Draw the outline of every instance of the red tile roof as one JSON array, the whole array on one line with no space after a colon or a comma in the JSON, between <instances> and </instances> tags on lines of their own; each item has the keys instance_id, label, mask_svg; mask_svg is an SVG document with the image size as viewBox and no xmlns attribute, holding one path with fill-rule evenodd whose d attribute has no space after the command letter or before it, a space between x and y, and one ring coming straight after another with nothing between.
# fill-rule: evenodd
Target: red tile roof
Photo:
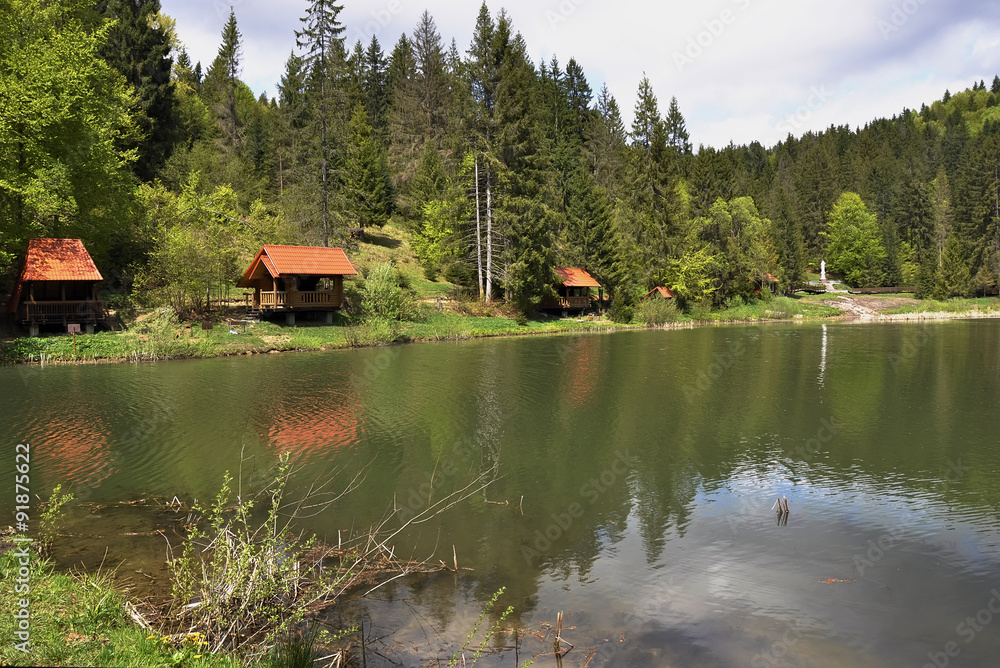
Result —
<instances>
[{"instance_id":1,"label":"red tile roof","mask_svg":"<svg viewBox=\"0 0 1000 668\"><path fill-rule=\"evenodd\" d=\"M341 275L356 275L356 271L342 248L312 247L276 245L265 245L258 253L243 276L237 284L238 287L249 287L249 282L257 272L259 266L263 265L269 276L276 278L292 275L327 277Z\"/></svg>"},{"instance_id":2,"label":"red tile roof","mask_svg":"<svg viewBox=\"0 0 1000 668\"><path fill-rule=\"evenodd\" d=\"M77 239L30 239L19 281L101 281L103 278L81 240Z\"/></svg>"},{"instance_id":3,"label":"red tile roof","mask_svg":"<svg viewBox=\"0 0 1000 668\"><path fill-rule=\"evenodd\" d=\"M675 296L669 288L662 286L658 286L644 295L643 299L650 296L655 293L659 293L663 298L673 298Z\"/></svg>"},{"instance_id":4,"label":"red tile roof","mask_svg":"<svg viewBox=\"0 0 1000 668\"><path fill-rule=\"evenodd\" d=\"M26 281L101 281L103 278L80 239L66 239L44 238L46 239L30 239L21 270L10 296L7 306L7 312L16 313Z\"/></svg>"},{"instance_id":5,"label":"red tile roof","mask_svg":"<svg viewBox=\"0 0 1000 668\"><path fill-rule=\"evenodd\" d=\"M558 268L554 270L562 280L562 284L567 287L600 287L600 284L583 269L575 268Z\"/></svg>"}]
</instances>

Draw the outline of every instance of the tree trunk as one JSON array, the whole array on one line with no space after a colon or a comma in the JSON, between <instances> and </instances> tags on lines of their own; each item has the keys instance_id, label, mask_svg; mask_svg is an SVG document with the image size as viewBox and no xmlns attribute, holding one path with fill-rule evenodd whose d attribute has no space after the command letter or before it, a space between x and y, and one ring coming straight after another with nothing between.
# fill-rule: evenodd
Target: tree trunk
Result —
<instances>
[{"instance_id":1,"label":"tree trunk","mask_svg":"<svg viewBox=\"0 0 1000 668\"><path fill-rule=\"evenodd\" d=\"M479 297L481 301L484 297L484 288L483 271L482 254L481 231L480 208L479 180L478 171L478 157L475 160L475 179L476 201L476 250L478 275Z\"/></svg>"},{"instance_id":2,"label":"tree trunk","mask_svg":"<svg viewBox=\"0 0 1000 668\"><path fill-rule=\"evenodd\" d=\"M492 262L493 258L492 235L492 210L491 187L491 178L489 167L487 167L487 206L486 210L487 220L487 234L486 267L485 302L490 304L492 297Z\"/></svg>"}]
</instances>

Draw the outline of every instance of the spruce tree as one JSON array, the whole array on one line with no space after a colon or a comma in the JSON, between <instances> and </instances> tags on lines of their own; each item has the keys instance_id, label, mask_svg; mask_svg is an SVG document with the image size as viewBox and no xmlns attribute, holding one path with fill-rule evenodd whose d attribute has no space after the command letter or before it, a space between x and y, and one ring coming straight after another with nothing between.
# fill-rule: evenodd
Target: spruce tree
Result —
<instances>
[{"instance_id":1,"label":"spruce tree","mask_svg":"<svg viewBox=\"0 0 1000 668\"><path fill-rule=\"evenodd\" d=\"M383 149L369 124L364 105L359 102L356 106L348 127L348 144L345 174L345 183L349 205L348 211L362 228L383 225L391 212L392 195L390 187L387 160Z\"/></svg>"},{"instance_id":2,"label":"spruce tree","mask_svg":"<svg viewBox=\"0 0 1000 668\"><path fill-rule=\"evenodd\" d=\"M242 60L242 36L238 28L235 13L232 9L222 32L222 43L206 77L205 92L208 103L215 111L222 129L234 154L238 153L241 141L241 120L238 116L237 107L237 90Z\"/></svg>"},{"instance_id":3,"label":"spruce tree","mask_svg":"<svg viewBox=\"0 0 1000 668\"><path fill-rule=\"evenodd\" d=\"M297 48L304 49L303 62L309 74L310 88L307 103L319 125L320 211L320 221L323 245L328 247L330 235L330 193L333 186L331 140L334 134L335 117L341 96L336 84L342 73L344 62L343 34L345 29L337 18L344 7L330 0L311 0L305 16L300 19L304 28L295 32Z\"/></svg>"},{"instance_id":4,"label":"spruce tree","mask_svg":"<svg viewBox=\"0 0 1000 668\"><path fill-rule=\"evenodd\" d=\"M136 174L144 182L153 179L159 169L170 156L175 144L184 138L177 136L177 101L171 76L172 65L170 37L157 20L160 10L160 0L109 0L98 3L101 17L117 21L108 32L107 40L101 47L100 53L104 60L122 74L135 91L138 107L135 118L145 138L138 143L138 158L132 166ZM191 70L187 54L181 51L186 69Z\"/></svg>"}]
</instances>

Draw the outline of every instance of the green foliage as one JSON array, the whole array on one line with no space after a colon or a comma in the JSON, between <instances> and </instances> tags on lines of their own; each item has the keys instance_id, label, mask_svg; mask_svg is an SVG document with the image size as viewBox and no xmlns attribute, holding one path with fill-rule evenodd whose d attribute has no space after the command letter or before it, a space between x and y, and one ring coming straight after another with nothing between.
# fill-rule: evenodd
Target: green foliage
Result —
<instances>
[{"instance_id":1,"label":"green foliage","mask_svg":"<svg viewBox=\"0 0 1000 668\"><path fill-rule=\"evenodd\" d=\"M680 318L680 312L674 299L665 299L654 295L650 297L643 299L640 303L635 316L642 322L648 325L657 326L675 322Z\"/></svg>"},{"instance_id":2,"label":"green foliage","mask_svg":"<svg viewBox=\"0 0 1000 668\"><path fill-rule=\"evenodd\" d=\"M370 268L367 272L361 290L361 307L364 314L375 321L401 321L411 319L416 311L412 290L405 285L401 285L401 275L391 263L383 263Z\"/></svg>"},{"instance_id":3,"label":"green foliage","mask_svg":"<svg viewBox=\"0 0 1000 668\"><path fill-rule=\"evenodd\" d=\"M80 237L90 241L92 255L102 264L110 260L109 252L129 208L130 192L128 165L136 159L136 152L122 147L132 142L137 130L133 116L134 96L123 78L98 56L111 27L105 23L91 30L81 19L91 6L83 0L52 3L39 0L12 0L0 4L0 104L4 120L0 125L0 237L5 245L0 260L23 252L28 238L40 236ZM0 274L10 268L2 264Z\"/></svg>"},{"instance_id":4,"label":"green foliage","mask_svg":"<svg viewBox=\"0 0 1000 668\"><path fill-rule=\"evenodd\" d=\"M835 205L830 215L828 226L828 235L829 241L827 249L831 269L843 273L848 284L857 287L870 287L883 285L886 277L886 267L887 255L875 216L870 213L859 195L847 192L843 194Z\"/></svg>"},{"instance_id":5,"label":"green foliage","mask_svg":"<svg viewBox=\"0 0 1000 668\"><path fill-rule=\"evenodd\" d=\"M239 495L234 499L233 479L227 471L220 489L211 504L194 508L204 518L190 529L180 548L180 555L169 560L176 614L190 623L193 629L203 633L211 647L237 649L266 645L289 632L305 615L305 611L294 603L310 583L300 565L303 554L315 544L315 538L288 540L289 519L285 516L285 491L292 469L287 454L281 457L269 479L261 489L244 490L240 481ZM253 512L258 502L263 503L264 519L256 519Z\"/></svg>"},{"instance_id":6,"label":"green foliage","mask_svg":"<svg viewBox=\"0 0 1000 668\"><path fill-rule=\"evenodd\" d=\"M619 291L612 300L608 313L608 316L613 322L621 324L627 324L631 323L634 317L634 303L631 295L626 291Z\"/></svg>"},{"instance_id":7,"label":"green foliage","mask_svg":"<svg viewBox=\"0 0 1000 668\"><path fill-rule=\"evenodd\" d=\"M187 668L236 667L244 665L236 656L222 653L215 654L205 651L192 635L179 641L153 633L133 622L127 611L125 594L115 587L112 574L104 571L68 574L56 571L51 562L39 558L33 560L31 583L31 638L28 654L23 654L11 641L0 646L0 663L7 665L135 666L139 668L170 666L183 666ZM16 592L14 587L4 587L0 594L0 605L14 612L24 594ZM14 638L16 620L11 613L0 617L0 633L9 638ZM17 571L17 556L9 552L0 556L0 568L4 573Z\"/></svg>"},{"instance_id":8,"label":"green foliage","mask_svg":"<svg viewBox=\"0 0 1000 668\"><path fill-rule=\"evenodd\" d=\"M72 501L75 496L71 493L61 494L62 485L58 484L53 490L51 496L42 506L39 521L39 528L37 533L35 545L41 554L45 555L50 552L55 535L61 525L62 519L65 515L65 506Z\"/></svg>"},{"instance_id":9,"label":"green foliage","mask_svg":"<svg viewBox=\"0 0 1000 668\"><path fill-rule=\"evenodd\" d=\"M490 642L495 635L503 631L505 621L514 611L513 606L508 606L489 626L478 643L475 650L470 658L466 658L465 653L473 647L480 629L486 620L492 613L499 599L505 593L505 588L501 587L486 604L474 623L463 644L462 648L453 654L448 664L448 668L455 668L468 665L474 666L482 656L489 648ZM533 661L526 661L522 666L532 665Z\"/></svg>"}]
</instances>

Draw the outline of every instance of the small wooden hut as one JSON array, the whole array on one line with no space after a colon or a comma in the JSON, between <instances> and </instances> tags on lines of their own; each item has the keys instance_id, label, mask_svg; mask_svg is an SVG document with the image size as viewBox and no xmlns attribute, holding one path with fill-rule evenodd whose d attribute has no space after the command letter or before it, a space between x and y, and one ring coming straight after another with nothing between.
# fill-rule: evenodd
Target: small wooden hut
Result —
<instances>
[{"instance_id":1,"label":"small wooden hut","mask_svg":"<svg viewBox=\"0 0 1000 668\"><path fill-rule=\"evenodd\" d=\"M659 286L651 290L642 297L642 299L656 298L671 299L675 297L674 293L668 288L663 286Z\"/></svg>"},{"instance_id":2,"label":"small wooden hut","mask_svg":"<svg viewBox=\"0 0 1000 668\"><path fill-rule=\"evenodd\" d=\"M578 268L559 268L554 270L559 280L555 288L557 294L555 298L550 297L544 300L540 306L540 309L573 311L577 310L582 312L591 307L592 298L591 288L601 288L600 284L585 270Z\"/></svg>"},{"instance_id":3,"label":"small wooden hut","mask_svg":"<svg viewBox=\"0 0 1000 668\"><path fill-rule=\"evenodd\" d=\"M105 304L98 299L97 286L103 279L81 239L42 238L29 240L28 248L8 304L8 312L13 314L14 320L28 326L31 336L37 336L41 325L59 324L65 329L68 324L83 325L88 333L92 333L97 324L106 320Z\"/></svg>"},{"instance_id":4,"label":"small wooden hut","mask_svg":"<svg viewBox=\"0 0 1000 668\"><path fill-rule=\"evenodd\" d=\"M237 283L237 287L254 289L249 305L251 312L268 317L278 313L285 313L288 324L295 324L295 312L322 311L327 312L327 322L332 322L333 310L343 307L343 280L345 276L353 276L357 273L342 248L265 245L258 253L242 277Z\"/></svg>"}]
</instances>

